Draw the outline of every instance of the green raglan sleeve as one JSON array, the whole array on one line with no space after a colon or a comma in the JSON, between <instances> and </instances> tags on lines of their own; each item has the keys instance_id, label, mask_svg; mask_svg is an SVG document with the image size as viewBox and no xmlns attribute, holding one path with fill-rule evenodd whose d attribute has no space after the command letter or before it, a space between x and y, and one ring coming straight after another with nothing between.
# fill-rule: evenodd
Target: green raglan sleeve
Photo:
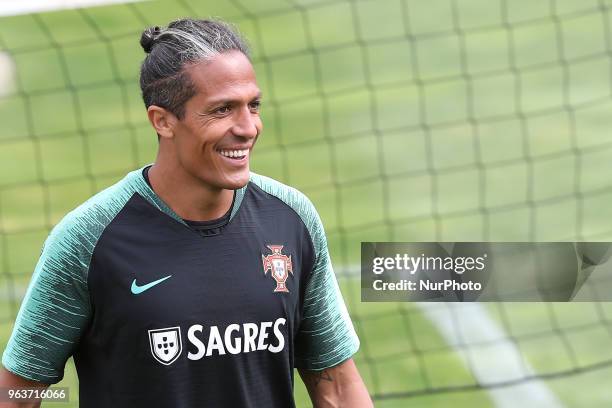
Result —
<instances>
[{"instance_id":1,"label":"green raglan sleeve","mask_svg":"<svg viewBox=\"0 0 612 408\"><path fill-rule=\"evenodd\" d=\"M303 306L303 314L295 350L295 367L313 370L320 370L334 366L350 358L359 349L359 340L356 334L342 296L333 270L323 226L320 218L311 202L306 197L302 207L303 213L302 217L311 235L316 257L306 288Z\"/></svg>"},{"instance_id":2,"label":"green raglan sleeve","mask_svg":"<svg viewBox=\"0 0 612 408\"><path fill-rule=\"evenodd\" d=\"M2 357L2 363L6 369L24 378L48 384L58 383L63 377L65 363L72 353L90 317L91 310L87 286L87 269L93 245L91 241L91 230L97 230L95 225L79 224L71 217L66 217L51 233L46 241L17 316L11 337Z\"/></svg>"}]
</instances>

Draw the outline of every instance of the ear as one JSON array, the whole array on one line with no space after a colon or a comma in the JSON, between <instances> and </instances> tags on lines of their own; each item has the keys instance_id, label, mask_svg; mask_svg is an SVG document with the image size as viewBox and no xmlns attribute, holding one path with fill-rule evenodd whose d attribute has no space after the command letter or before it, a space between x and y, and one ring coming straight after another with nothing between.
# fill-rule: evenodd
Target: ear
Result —
<instances>
[{"instance_id":1,"label":"ear","mask_svg":"<svg viewBox=\"0 0 612 408\"><path fill-rule=\"evenodd\" d=\"M155 105L151 105L147 110L148 117L151 124L161 138L172 138L174 135L174 128L178 120L174 114L167 110L161 107Z\"/></svg>"}]
</instances>

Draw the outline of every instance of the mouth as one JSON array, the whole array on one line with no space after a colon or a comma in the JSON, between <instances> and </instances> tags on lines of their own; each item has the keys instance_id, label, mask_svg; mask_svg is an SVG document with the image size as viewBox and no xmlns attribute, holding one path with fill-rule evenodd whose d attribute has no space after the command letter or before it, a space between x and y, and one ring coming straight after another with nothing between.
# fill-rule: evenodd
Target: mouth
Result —
<instances>
[{"instance_id":1,"label":"mouth","mask_svg":"<svg viewBox=\"0 0 612 408\"><path fill-rule=\"evenodd\" d=\"M241 164L247 161L249 156L249 149L222 149L217 151L217 153L227 160L235 164Z\"/></svg>"}]
</instances>

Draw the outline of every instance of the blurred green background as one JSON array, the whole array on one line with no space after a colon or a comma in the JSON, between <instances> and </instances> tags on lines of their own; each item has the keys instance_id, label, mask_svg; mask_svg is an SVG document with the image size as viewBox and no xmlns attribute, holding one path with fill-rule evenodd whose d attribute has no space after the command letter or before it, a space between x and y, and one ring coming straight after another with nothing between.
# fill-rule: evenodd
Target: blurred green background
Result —
<instances>
[{"instance_id":1,"label":"blurred green background","mask_svg":"<svg viewBox=\"0 0 612 408\"><path fill-rule=\"evenodd\" d=\"M355 358L378 407L489 407L503 406L470 365L469 353L510 340L530 368L512 380L543 376L539 386L556 397L556 406L599 407L612 400L611 306L606 303L554 304L491 304L483 307L491 320L503 328L504 337L481 343L452 344L419 305L362 303L355 273L361 241L507 241L612 240L612 137L611 1L441 0L336 0L184 1L148 2L0 17L0 49L2 53L0 93L0 346L3 350L45 236L64 214L96 192L120 179L127 172L154 160L157 140L147 121L137 81L139 65L144 56L138 42L142 28L186 16L218 16L235 23L250 41L259 82L264 94L262 112L265 129L253 156L252 169L303 190L314 202L325 224L334 265L363 347ZM72 406L77 406L78 386L72 362L60 386L70 386ZM296 377L297 406L309 406L309 399Z\"/></svg>"}]
</instances>

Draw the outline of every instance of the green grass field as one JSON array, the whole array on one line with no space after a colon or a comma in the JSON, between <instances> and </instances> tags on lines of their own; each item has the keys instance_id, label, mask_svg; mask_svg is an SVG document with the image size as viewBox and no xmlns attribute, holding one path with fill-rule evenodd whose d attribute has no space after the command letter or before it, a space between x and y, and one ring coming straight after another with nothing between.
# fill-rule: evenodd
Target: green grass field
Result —
<instances>
[{"instance_id":1,"label":"green grass field","mask_svg":"<svg viewBox=\"0 0 612 408\"><path fill-rule=\"evenodd\" d=\"M396 398L390 396L433 388L476 384L470 368L418 308L410 304L360 303L359 284L343 271L359 263L360 241L500 241L611 240L612 232L612 139L610 42L610 1L568 1L545 2L472 0L466 1L366 0L344 1L284 0L212 2L185 2L160 1L0 18L0 47L14 59L17 74L10 93L0 97L0 347L7 343L16 310L49 229L68 211L127 172L155 160L156 137L148 125L137 84L138 67L144 55L137 42L142 28L187 15L218 16L233 20L251 41L259 84L264 93L263 116L265 129L254 152L252 169L301 189L314 201L324 222L334 263L340 274L344 296L363 344L355 359L379 407L495 407L495 403L487 389ZM575 372L543 383L567 407L601 407L611 400L611 367L581 372L581 367L612 360L609 333L612 306L583 303L549 305L524 303L485 306L499 325L510 319L512 334L523 356L537 374ZM61 385L70 387L73 407L78 397L76 373L71 362ZM308 397L296 374L297 405L308 406ZM588 331L571 329L591 321Z\"/></svg>"}]
</instances>

